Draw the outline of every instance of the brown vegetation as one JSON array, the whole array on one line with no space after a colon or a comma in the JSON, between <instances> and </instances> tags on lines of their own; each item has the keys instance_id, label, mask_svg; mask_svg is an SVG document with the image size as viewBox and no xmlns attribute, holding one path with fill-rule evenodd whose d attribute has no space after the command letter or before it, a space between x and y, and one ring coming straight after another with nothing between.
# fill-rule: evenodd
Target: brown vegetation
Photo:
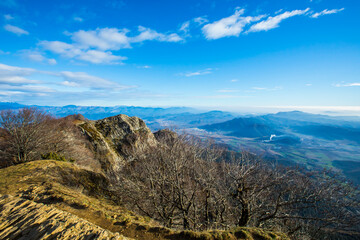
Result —
<instances>
[{"instance_id":1,"label":"brown vegetation","mask_svg":"<svg viewBox=\"0 0 360 240\"><path fill-rule=\"evenodd\" d=\"M234 226L247 227L261 227L267 229L274 229L285 232L297 239L304 239L314 237L337 236L341 229L341 233L359 231L358 227L360 222L359 209L359 190L342 179L330 172L310 172L303 169L286 168L265 163L253 155L245 152L237 153L218 148L212 143L208 141L202 141L186 135L177 137L167 134L158 135L161 146L144 149L136 155L136 160L128 164L121 172L123 178L119 190L122 199L127 207L161 222L168 227L196 230L221 229L228 229Z\"/></svg>"},{"instance_id":2,"label":"brown vegetation","mask_svg":"<svg viewBox=\"0 0 360 240\"><path fill-rule=\"evenodd\" d=\"M53 117L46 113L34 108L25 108L18 111L6 110L0 112L0 167L8 166L40 159L48 159L76 161L77 164L86 166L96 171L100 171L100 164L94 160L93 154L89 149L89 144L74 123L71 117L59 119Z\"/></svg>"},{"instance_id":3,"label":"brown vegetation","mask_svg":"<svg viewBox=\"0 0 360 240\"><path fill-rule=\"evenodd\" d=\"M104 175L79 168L72 163L52 160L39 160L0 169L0 194L10 194L17 198L7 197L6 199L27 204L19 204L15 207L4 207L0 196L0 208L6 209L0 219L0 235L9 233L10 229L19 232L30 228L34 231L45 236L53 236L51 230L56 227L77 226L84 224L82 220L76 220L76 216L98 226L93 228L87 228L88 231L98 232L99 227L113 233L117 232L126 237L143 240L190 239L198 240L205 239L213 240L234 239L277 239L288 240L284 234L255 228L239 228L226 231L197 232L191 231L178 231L163 227L157 222L147 217L143 217L128 210L118 204L116 195L108 190L109 182ZM79 229L73 229L74 233L78 233L84 239L87 233ZM62 234L69 233L66 229L57 229L56 233ZM14 219L28 219L19 226ZM56 212L59 222L52 218ZM32 202L46 204L46 208ZM26 239L36 240L40 238L31 238L29 234ZM29 219L33 215L40 217L35 219ZM41 223L41 227L33 222ZM60 212L67 212L72 215L66 214ZM67 215L63 219L61 215ZM45 227L49 231L43 231ZM19 213L23 214L21 218Z\"/></svg>"}]
</instances>

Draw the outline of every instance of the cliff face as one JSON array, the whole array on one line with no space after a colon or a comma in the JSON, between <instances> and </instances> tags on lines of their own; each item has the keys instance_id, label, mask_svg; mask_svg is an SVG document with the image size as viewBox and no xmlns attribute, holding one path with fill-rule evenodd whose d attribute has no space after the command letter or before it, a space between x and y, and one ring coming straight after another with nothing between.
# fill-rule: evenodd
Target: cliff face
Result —
<instances>
[{"instance_id":1,"label":"cliff face","mask_svg":"<svg viewBox=\"0 0 360 240\"><path fill-rule=\"evenodd\" d=\"M81 121L78 125L88 138L92 145L96 158L100 161L103 171L107 173L114 173L127 162L133 160L133 156L136 149L142 148L148 146L153 146L157 144L157 142L153 134L147 126L144 121L136 117L129 117L123 114L111 117L96 121Z\"/></svg>"}]
</instances>

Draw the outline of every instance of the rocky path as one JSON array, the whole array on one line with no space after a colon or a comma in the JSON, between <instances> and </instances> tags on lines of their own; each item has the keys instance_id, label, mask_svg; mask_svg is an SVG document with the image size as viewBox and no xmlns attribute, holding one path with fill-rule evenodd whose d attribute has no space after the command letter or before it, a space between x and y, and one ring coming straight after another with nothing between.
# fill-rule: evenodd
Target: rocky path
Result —
<instances>
[{"instance_id":1,"label":"rocky path","mask_svg":"<svg viewBox=\"0 0 360 240\"><path fill-rule=\"evenodd\" d=\"M54 207L48 206L40 203L36 203L28 200L7 195L1 196L0 194L0 239L34 240L43 239L105 239L124 240L129 238L124 237L117 233L113 233L103 229L85 220L66 212L60 210Z\"/></svg>"}]
</instances>

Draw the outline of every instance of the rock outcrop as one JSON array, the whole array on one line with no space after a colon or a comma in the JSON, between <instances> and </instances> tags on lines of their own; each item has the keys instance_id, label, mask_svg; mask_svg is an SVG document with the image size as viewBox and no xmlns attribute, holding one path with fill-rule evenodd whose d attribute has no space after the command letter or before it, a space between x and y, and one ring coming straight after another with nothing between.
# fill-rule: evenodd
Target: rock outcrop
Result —
<instances>
[{"instance_id":1,"label":"rock outcrop","mask_svg":"<svg viewBox=\"0 0 360 240\"><path fill-rule=\"evenodd\" d=\"M127 162L133 160L135 150L148 146L153 146L157 144L157 142L153 134L147 126L144 121L137 117L131 117L121 114L119 115L95 121L84 121L79 124L79 126L87 136L89 140L92 144L94 153L99 161L104 172L109 173L114 173Z\"/></svg>"},{"instance_id":2,"label":"rock outcrop","mask_svg":"<svg viewBox=\"0 0 360 240\"><path fill-rule=\"evenodd\" d=\"M154 133L155 138L160 142L162 142L168 140L173 140L178 138L178 134L175 132L168 129L161 129L163 130L159 130L155 132Z\"/></svg>"},{"instance_id":3,"label":"rock outcrop","mask_svg":"<svg viewBox=\"0 0 360 240\"><path fill-rule=\"evenodd\" d=\"M8 195L0 196L0 239L24 239L28 240L51 239L111 239L115 240L126 239L130 239L120 235L119 233L113 233L107 230L105 230L87 221L67 212L62 211L54 207L49 206L20 198L13 197Z\"/></svg>"}]
</instances>

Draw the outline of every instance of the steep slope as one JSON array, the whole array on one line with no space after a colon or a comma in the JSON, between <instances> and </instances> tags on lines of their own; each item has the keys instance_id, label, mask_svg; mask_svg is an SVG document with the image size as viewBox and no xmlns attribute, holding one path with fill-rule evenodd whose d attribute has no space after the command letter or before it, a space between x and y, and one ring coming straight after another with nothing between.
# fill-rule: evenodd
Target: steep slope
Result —
<instances>
[{"instance_id":1,"label":"steep slope","mask_svg":"<svg viewBox=\"0 0 360 240\"><path fill-rule=\"evenodd\" d=\"M110 184L103 175L82 169L71 163L48 160L40 160L0 169L0 194L13 196L5 196L0 199L0 239L42 239L79 239L122 239L131 238L143 240L161 239L189 239L198 240L245 239L253 240L288 239L285 235L256 228L239 228L229 231L214 231L204 232L178 231L165 228L148 218L137 215L121 207L117 201L116 195L107 188Z\"/></svg>"},{"instance_id":2,"label":"steep slope","mask_svg":"<svg viewBox=\"0 0 360 240\"><path fill-rule=\"evenodd\" d=\"M102 239L113 239L111 240L130 239L120 235L119 233L114 234L74 215L49 206L20 198L13 197L8 195L2 196L0 194L0 239L25 239L29 240L48 239Z\"/></svg>"}]
</instances>

